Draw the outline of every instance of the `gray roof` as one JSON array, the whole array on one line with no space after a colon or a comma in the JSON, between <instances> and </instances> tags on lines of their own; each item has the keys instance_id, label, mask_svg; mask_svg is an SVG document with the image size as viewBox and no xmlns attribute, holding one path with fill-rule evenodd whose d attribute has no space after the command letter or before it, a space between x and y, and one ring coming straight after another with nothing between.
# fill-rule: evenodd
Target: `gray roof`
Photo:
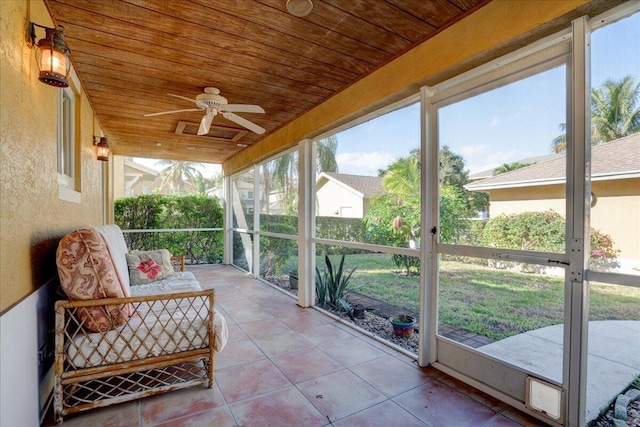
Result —
<instances>
[{"instance_id":1,"label":"gray roof","mask_svg":"<svg viewBox=\"0 0 640 427\"><path fill-rule=\"evenodd\" d=\"M515 161L518 163L522 163L524 164L531 163L539 163L547 161L564 155L560 154L548 154L544 155L531 157ZM488 178L494 176L494 172L496 168L488 169L470 174L468 178L472 181L476 181L482 179Z\"/></svg>"},{"instance_id":2,"label":"gray roof","mask_svg":"<svg viewBox=\"0 0 640 427\"><path fill-rule=\"evenodd\" d=\"M633 177L640 177L640 132L626 137L597 146L592 147L591 176L593 181L618 178ZM549 160L469 184L465 187L472 191L485 190L512 187L519 187L560 183L565 181L566 155Z\"/></svg>"},{"instance_id":3,"label":"gray roof","mask_svg":"<svg viewBox=\"0 0 640 427\"><path fill-rule=\"evenodd\" d=\"M377 193L381 192L383 189L382 183L383 177L369 176L342 174L333 172L324 172L322 173L332 179L340 182L362 194L364 198L368 198Z\"/></svg>"}]
</instances>

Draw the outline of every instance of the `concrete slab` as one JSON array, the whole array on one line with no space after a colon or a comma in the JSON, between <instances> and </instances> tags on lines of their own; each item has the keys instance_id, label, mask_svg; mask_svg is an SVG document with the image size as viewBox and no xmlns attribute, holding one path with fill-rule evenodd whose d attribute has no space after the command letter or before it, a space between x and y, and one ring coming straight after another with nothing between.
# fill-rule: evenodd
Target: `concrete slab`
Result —
<instances>
[{"instance_id":1,"label":"concrete slab","mask_svg":"<svg viewBox=\"0 0 640 427\"><path fill-rule=\"evenodd\" d=\"M587 393L587 421L594 419L640 372L640 321L593 321L589 323ZM554 381L562 382L563 335L564 331L563 324L537 329L477 348L480 351Z\"/></svg>"}]
</instances>

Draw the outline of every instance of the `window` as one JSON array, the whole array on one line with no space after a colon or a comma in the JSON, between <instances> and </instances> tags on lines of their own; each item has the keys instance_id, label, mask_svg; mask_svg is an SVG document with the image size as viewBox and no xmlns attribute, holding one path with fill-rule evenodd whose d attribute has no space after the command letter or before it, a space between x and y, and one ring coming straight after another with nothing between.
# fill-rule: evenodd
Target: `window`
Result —
<instances>
[{"instance_id":1,"label":"window","mask_svg":"<svg viewBox=\"0 0 640 427\"><path fill-rule=\"evenodd\" d=\"M72 90L68 88L59 90L58 101L58 165L59 184L74 189L74 116L75 98Z\"/></svg>"},{"instance_id":2,"label":"window","mask_svg":"<svg viewBox=\"0 0 640 427\"><path fill-rule=\"evenodd\" d=\"M81 203L81 199L79 189L79 180L76 174L79 169L77 166L79 160L76 137L79 124L76 119L76 112L78 107L78 103L76 97L77 92L71 87L58 90L58 112L57 135L58 146L57 153L57 168L59 199L74 203Z\"/></svg>"}]
</instances>

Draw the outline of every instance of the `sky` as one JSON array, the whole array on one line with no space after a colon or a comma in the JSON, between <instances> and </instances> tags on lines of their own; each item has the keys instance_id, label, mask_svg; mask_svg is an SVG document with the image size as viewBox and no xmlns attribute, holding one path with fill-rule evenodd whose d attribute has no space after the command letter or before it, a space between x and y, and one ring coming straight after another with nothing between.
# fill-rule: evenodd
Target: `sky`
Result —
<instances>
[{"instance_id":1,"label":"sky","mask_svg":"<svg viewBox=\"0 0 640 427\"><path fill-rule=\"evenodd\" d=\"M566 121L566 108L565 67L561 66L443 108L439 109L440 145L447 145L455 153L463 156L467 169L473 173L534 156L550 154L552 140L562 133L558 126ZM397 158L408 155L409 151L420 146L420 104L414 104L343 131L337 134L339 144L336 157L340 173L378 176L378 170L385 168ZM607 79L618 80L627 75L633 76L640 83L640 12L616 23L599 29L592 34L591 77L593 87L598 87ZM221 172L220 166L208 164L202 170L204 176L209 177ZM135 159L148 166L155 167L156 160Z\"/></svg>"},{"instance_id":2,"label":"sky","mask_svg":"<svg viewBox=\"0 0 640 427\"><path fill-rule=\"evenodd\" d=\"M463 156L468 170L473 173L534 156L550 154L552 140L563 133L558 126L566 121L566 105L565 70L562 66L443 108L439 110L440 128L440 145L447 145L455 153ZM352 174L373 175L397 158L406 155L420 144L419 121L419 106L417 104L367 122L338 134L339 148L337 154L339 172ZM640 83L640 12L632 16L616 23L596 30L592 35L592 62L591 72L592 86L598 87L607 79L618 80L627 75L632 75Z\"/></svg>"}]
</instances>

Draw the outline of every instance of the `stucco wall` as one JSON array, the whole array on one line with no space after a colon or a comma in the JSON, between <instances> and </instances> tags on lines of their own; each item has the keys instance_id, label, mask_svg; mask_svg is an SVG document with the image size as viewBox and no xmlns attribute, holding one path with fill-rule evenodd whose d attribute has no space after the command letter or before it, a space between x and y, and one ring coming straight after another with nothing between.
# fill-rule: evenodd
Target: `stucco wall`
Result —
<instances>
[{"instance_id":1,"label":"stucco wall","mask_svg":"<svg viewBox=\"0 0 640 427\"><path fill-rule=\"evenodd\" d=\"M602 181L592 182L592 192L597 196L597 203L591 210L591 227L611 236L617 248L621 251L620 258L640 264L640 221L637 216L640 211L640 178L633 179ZM539 211L554 210L565 217L566 203L564 196L564 186L539 186L537 187L523 187L511 189L495 190L490 192L490 217L494 217L503 213L521 213L527 211Z\"/></svg>"},{"instance_id":2,"label":"stucco wall","mask_svg":"<svg viewBox=\"0 0 640 427\"><path fill-rule=\"evenodd\" d=\"M362 198L345 188L331 181L327 181L316 191L317 199L317 210L316 214L319 216L357 218L363 218L363 203ZM348 212L343 208L349 208Z\"/></svg>"},{"instance_id":3,"label":"stucco wall","mask_svg":"<svg viewBox=\"0 0 640 427\"><path fill-rule=\"evenodd\" d=\"M26 45L27 24L29 20L44 26L54 26L41 0L0 0L0 324L2 344L0 351L0 375L2 379L0 391L0 425L38 425L40 414L52 390L51 369L51 339L53 302L57 283L55 253L59 239L69 231L82 226L100 224L102 220L102 184L104 163L96 160L91 136L101 134L87 99L78 85L76 124L80 127L75 136L80 145L76 153L78 160L76 188L80 191L80 204L60 200L57 175L57 89L39 82L34 50ZM47 343L45 361L39 361L38 352ZM38 39L44 35L39 29Z\"/></svg>"},{"instance_id":4,"label":"stucco wall","mask_svg":"<svg viewBox=\"0 0 640 427\"><path fill-rule=\"evenodd\" d=\"M67 232L79 226L101 223L102 183L102 162L96 161L92 141L94 118L88 101L82 92L78 98L80 130L76 137L80 142L80 176L81 204L59 201L57 177L57 89L39 82L34 50L25 43L26 25L29 20L42 25L52 26L52 22L42 1L0 1L1 30L0 59L0 129L1 141L0 164L0 225L1 229L0 264L0 313L31 293L56 274L54 255L58 239Z\"/></svg>"}]
</instances>

